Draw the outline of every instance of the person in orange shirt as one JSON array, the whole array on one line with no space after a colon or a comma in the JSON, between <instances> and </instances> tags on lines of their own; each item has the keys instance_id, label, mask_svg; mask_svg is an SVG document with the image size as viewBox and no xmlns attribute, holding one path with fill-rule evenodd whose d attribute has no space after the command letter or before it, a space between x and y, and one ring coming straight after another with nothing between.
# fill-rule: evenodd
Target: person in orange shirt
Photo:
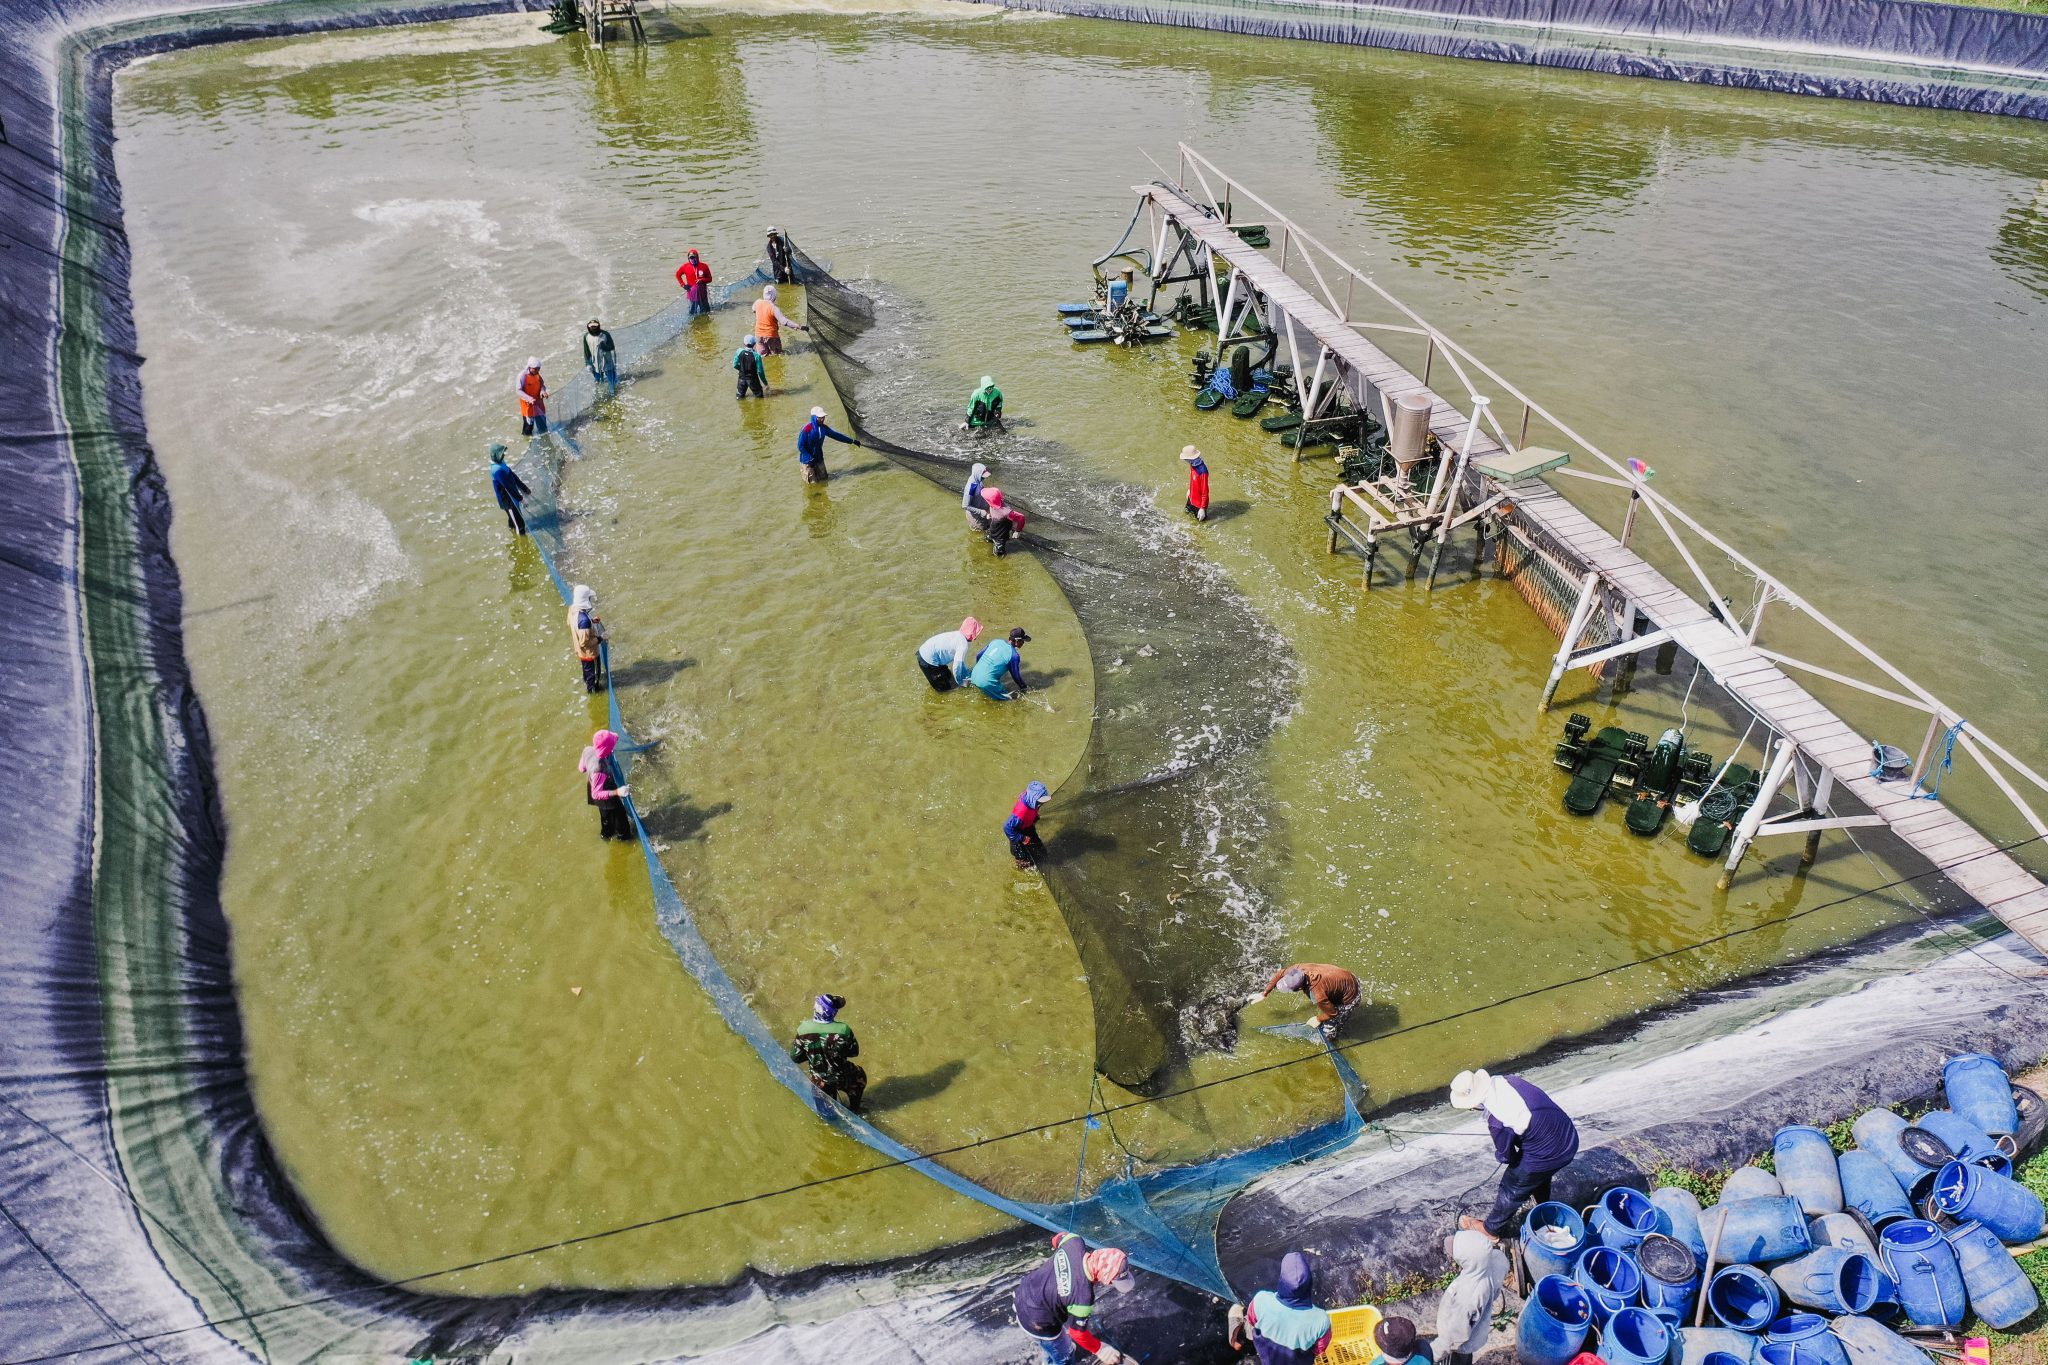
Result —
<instances>
[{"instance_id":1,"label":"person in orange shirt","mask_svg":"<svg viewBox=\"0 0 2048 1365\"><path fill-rule=\"evenodd\" d=\"M525 436L548 433L548 421L546 413L547 387L542 377L538 358L530 357L515 381L521 418L521 433Z\"/></svg>"},{"instance_id":2,"label":"person in orange shirt","mask_svg":"<svg viewBox=\"0 0 2048 1365\"><path fill-rule=\"evenodd\" d=\"M1245 1003L1249 1007L1262 1001L1275 990L1304 993L1317 1008L1317 1015L1310 1021L1326 1039L1333 1038L1345 1019L1360 1001L1362 994L1361 982L1352 972L1338 966L1316 963L1296 963L1275 973L1264 989L1248 997Z\"/></svg>"},{"instance_id":3,"label":"person in orange shirt","mask_svg":"<svg viewBox=\"0 0 2048 1365\"><path fill-rule=\"evenodd\" d=\"M788 325L804 332L808 329L787 316L779 308L777 287L771 283L764 289L763 296L752 304L754 315L754 333L759 341L758 350L763 356L784 354L780 334L781 326Z\"/></svg>"},{"instance_id":4,"label":"person in orange shirt","mask_svg":"<svg viewBox=\"0 0 2048 1365\"><path fill-rule=\"evenodd\" d=\"M687 252L686 260L676 271L677 282L685 291L689 302L688 315L694 316L700 313L709 314L708 286L712 279L712 272L701 260L697 250L692 249Z\"/></svg>"}]
</instances>

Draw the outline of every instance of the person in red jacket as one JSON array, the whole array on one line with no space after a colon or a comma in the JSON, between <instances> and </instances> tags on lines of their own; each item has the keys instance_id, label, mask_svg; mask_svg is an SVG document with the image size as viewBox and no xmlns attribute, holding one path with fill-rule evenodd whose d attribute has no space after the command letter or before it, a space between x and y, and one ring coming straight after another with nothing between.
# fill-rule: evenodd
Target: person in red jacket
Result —
<instances>
[{"instance_id":1,"label":"person in red jacket","mask_svg":"<svg viewBox=\"0 0 2048 1365\"><path fill-rule=\"evenodd\" d=\"M1180 458L1189 465L1189 479L1186 509L1200 521L1205 521L1210 503L1209 488L1209 472L1200 451L1193 445L1184 446Z\"/></svg>"},{"instance_id":2,"label":"person in red jacket","mask_svg":"<svg viewBox=\"0 0 2048 1365\"><path fill-rule=\"evenodd\" d=\"M676 272L677 283L685 290L689 303L688 314L692 316L709 312L708 287L712 279L712 271L702 262L697 249L689 249L685 260Z\"/></svg>"}]
</instances>

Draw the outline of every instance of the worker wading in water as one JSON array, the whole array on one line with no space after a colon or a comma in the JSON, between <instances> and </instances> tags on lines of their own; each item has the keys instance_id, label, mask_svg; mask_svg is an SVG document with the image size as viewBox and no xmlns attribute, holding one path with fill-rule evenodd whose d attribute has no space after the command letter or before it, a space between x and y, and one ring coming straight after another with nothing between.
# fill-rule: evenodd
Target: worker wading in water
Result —
<instances>
[{"instance_id":1,"label":"worker wading in water","mask_svg":"<svg viewBox=\"0 0 2048 1365\"><path fill-rule=\"evenodd\" d=\"M619 387L615 343L610 333L602 327L600 320L593 318L588 322L586 332L582 340L583 357L594 384L605 392L607 396L616 396Z\"/></svg>"},{"instance_id":2,"label":"worker wading in water","mask_svg":"<svg viewBox=\"0 0 2048 1365\"><path fill-rule=\"evenodd\" d=\"M790 244L779 228L771 226L767 230L766 253L772 278L779 284L793 283L793 254Z\"/></svg>"},{"instance_id":3,"label":"worker wading in water","mask_svg":"<svg viewBox=\"0 0 2048 1365\"><path fill-rule=\"evenodd\" d=\"M804 331L809 330L783 313L778 306L778 289L772 284L765 288L762 297L753 304L755 332L759 342L759 352L763 356L784 354L781 338L781 328L785 325Z\"/></svg>"},{"instance_id":4,"label":"worker wading in water","mask_svg":"<svg viewBox=\"0 0 2048 1365\"><path fill-rule=\"evenodd\" d=\"M828 439L858 447L862 444L852 437L837 432L827 425L825 409L815 406L810 413L810 419L799 432L797 442L798 456L805 483L822 483L830 477L825 462L824 443Z\"/></svg>"},{"instance_id":5,"label":"worker wading in water","mask_svg":"<svg viewBox=\"0 0 2048 1365\"><path fill-rule=\"evenodd\" d=\"M859 1043L850 1027L835 1017L848 1003L843 996L823 994L814 997L813 1017L799 1026L789 1055L793 1061L807 1069L813 1086L828 1099L843 1095L846 1108L860 1114L867 1081L865 1070L851 1060L859 1055Z\"/></svg>"},{"instance_id":6,"label":"worker wading in water","mask_svg":"<svg viewBox=\"0 0 2048 1365\"><path fill-rule=\"evenodd\" d=\"M572 590L572 600L568 612L568 626L587 692L594 694L603 692L607 687L603 663L603 646L607 637L603 623L597 611L593 589L585 585L575 585Z\"/></svg>"},{"instance_id":7,"label":"worker wading in water","mask_svg":"<svg viewBox=\"0 0 2048 1365\"><path fill-rule=\"evenodd\" d=\"M521 435L530 436L544 434L549 430L546 409L548 390L540 371L540 360L531 356L515 381L515 385L521 418Z\"/></svg>"},{"instance_id":8,"label":"worker wading in water","mask_svg":"<svg viewBox=\"0 0 2048 1365\"><path fill-rule=\"evenodd\" d=\"M1049 799L1049 791L1042 782L1032 781L1020 795L1004 825L1004 830L1016 867L1020 870L1030 870L1036 866L1044 854L1044 846L1035 828L1042 807Z\"/></svg>"},{"instance_id":9,"label":"worker wading in water","mask_svg":"<svg viewBox=\"0 0 2048 1365\"><path fill-rule=\"evenodd\" d=\"M736 373L736 398L742 400L750 395L765 398L764 368L757 347L757 338L749 334L733 357L732 366Z\"/></svg>"},{"instance_id":10,"label":"worker wading in water","mask_svg":"<svg viewBox=\"0 0 2048 1365\"><path fill-rule=\"evenodd\" d=\"M1004 397L991 376L983 376L979 388L971 395L969 412L960 429L982 434L1004 431L1003 411Z\"/></svg>"},{"instance_id":11,"label":"worker wading in water","mask_svg":"<svg viewBox=\"0 0 2048 1365\"><path fill-rule=\"evenodd\" d=\"M599 809L601 839L631 840L635 837L632 822L623 798L630 794L630 787L619 784L612 759L618 743L618 734L606 729L597 731L578 763L579 770L587 776L588 788L587 801Z\"/></svg>"},{"instance_id":12,"label":"worker wading in water","mask_svg":"<svg viewBox=\"0 0 2048 1365\"><path fill-rule=\"evenodd\" d=\"M1309 1022L1315 1025L1325 1039L1334 1038L1344 1020L1360 1001L1362 994L1359 979L1348 970L1328 964L1302 963L1292 965L1275 973L1263 990L1248 997L1245 1003L1248 1007L1264 1000L1275 990L1302 992L1317 1006L1317 1013Z\"/></svg>"},{"instance_id":13,"label":"worker wading in water","mask_svg":"<svg viewBox=\"0 0 2048 1365\"><path fill-rule=\"evenodd\" d=\"M691 249L687 253L685 262L676 270L676 278L680 287L684 289L688 302L688 317L709 313L708 287L712 279L712 272L701 260L697 250Z\"/></svg>"},{"instance_id":14,"label":"worker wading in water","mask_svg":"<svg viewBox=\"0 0 2048 1365\"><path fill-rule=\"evenodd\" d=\"M1192 445L1187 445L1181 453L1180 459L1188 464L1188 486L1186 510L1199 521L1206 521L1210 503L1209 482L1209 471L1200 451Z\"/></svg>"},{"instance_id":15,"label":"worker wading in water","mask_svg":"<svg viewBox=\"0 0 2048 1365\"><path fill-rule=\"evenodd\" d=\"M491 479L496 502L505 513L509 528L522 537L528 533L521 504L532 490L506 462L507 448L503 442L494 441L489 446Z\"/></svg>"}]
</instances>

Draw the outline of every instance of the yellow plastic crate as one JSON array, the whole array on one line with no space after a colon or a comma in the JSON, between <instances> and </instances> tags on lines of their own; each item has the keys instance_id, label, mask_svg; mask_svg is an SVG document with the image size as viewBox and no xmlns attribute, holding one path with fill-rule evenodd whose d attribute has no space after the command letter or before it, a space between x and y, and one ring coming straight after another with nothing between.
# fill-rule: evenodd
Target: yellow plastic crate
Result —
<instances>
[{"instance_id":1,"label":"yellow plastic crate","mask_svg":"<svg viewBox=\"0 0 2048 1365\"><path fill-rule=\"evenodd\" d=\"M1323 1358L1324 1365L1367 1365L1380 1353L1373 1340L1373 1331L1382 1318L1381 1311L1371 1304L1330 1310L1333 1331L1331 1348Z\"/></svg>"}]
</instances>

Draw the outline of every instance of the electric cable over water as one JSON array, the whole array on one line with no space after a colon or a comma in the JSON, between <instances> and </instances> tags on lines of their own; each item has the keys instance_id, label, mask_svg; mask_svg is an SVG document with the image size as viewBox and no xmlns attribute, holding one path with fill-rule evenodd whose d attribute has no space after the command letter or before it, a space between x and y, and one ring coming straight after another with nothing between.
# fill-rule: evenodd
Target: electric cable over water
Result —
<instances>
[{"instance_id":1,"label":"electric cable over water","mask_svg":"<svg viewBox=\"0 0 2048 1365\"><path fill-rule=\"evenodd\" d=\"M457 1265L238 1314L50 1354L0 1360L0 1365L33 1365L153 1341L344 1300L360 1294L417 1286L432 1280L589 1243L963 1153L1150 1106L1254 1077L1321 1060L1324 1056L1379 1043L1473 1017L1542 995L1579 986L1638 967L1669 960L1922 880L1945 870L1933 867L1888 882L1691 943L1515 993L1367 1038L1324 1045L1326 1049L1238 1071L1148 1097L1141 1097L947 1147L921 1151L835 1174L532 1246ZM1987 850L1972 857L2001 855L2048 840L2048 836L2036 835ZM2039 982L2028 982L2037 990L2048 990ZM1420 1135L1415 1130L1385 1130Z\"/></svg>"}]
</instances>

